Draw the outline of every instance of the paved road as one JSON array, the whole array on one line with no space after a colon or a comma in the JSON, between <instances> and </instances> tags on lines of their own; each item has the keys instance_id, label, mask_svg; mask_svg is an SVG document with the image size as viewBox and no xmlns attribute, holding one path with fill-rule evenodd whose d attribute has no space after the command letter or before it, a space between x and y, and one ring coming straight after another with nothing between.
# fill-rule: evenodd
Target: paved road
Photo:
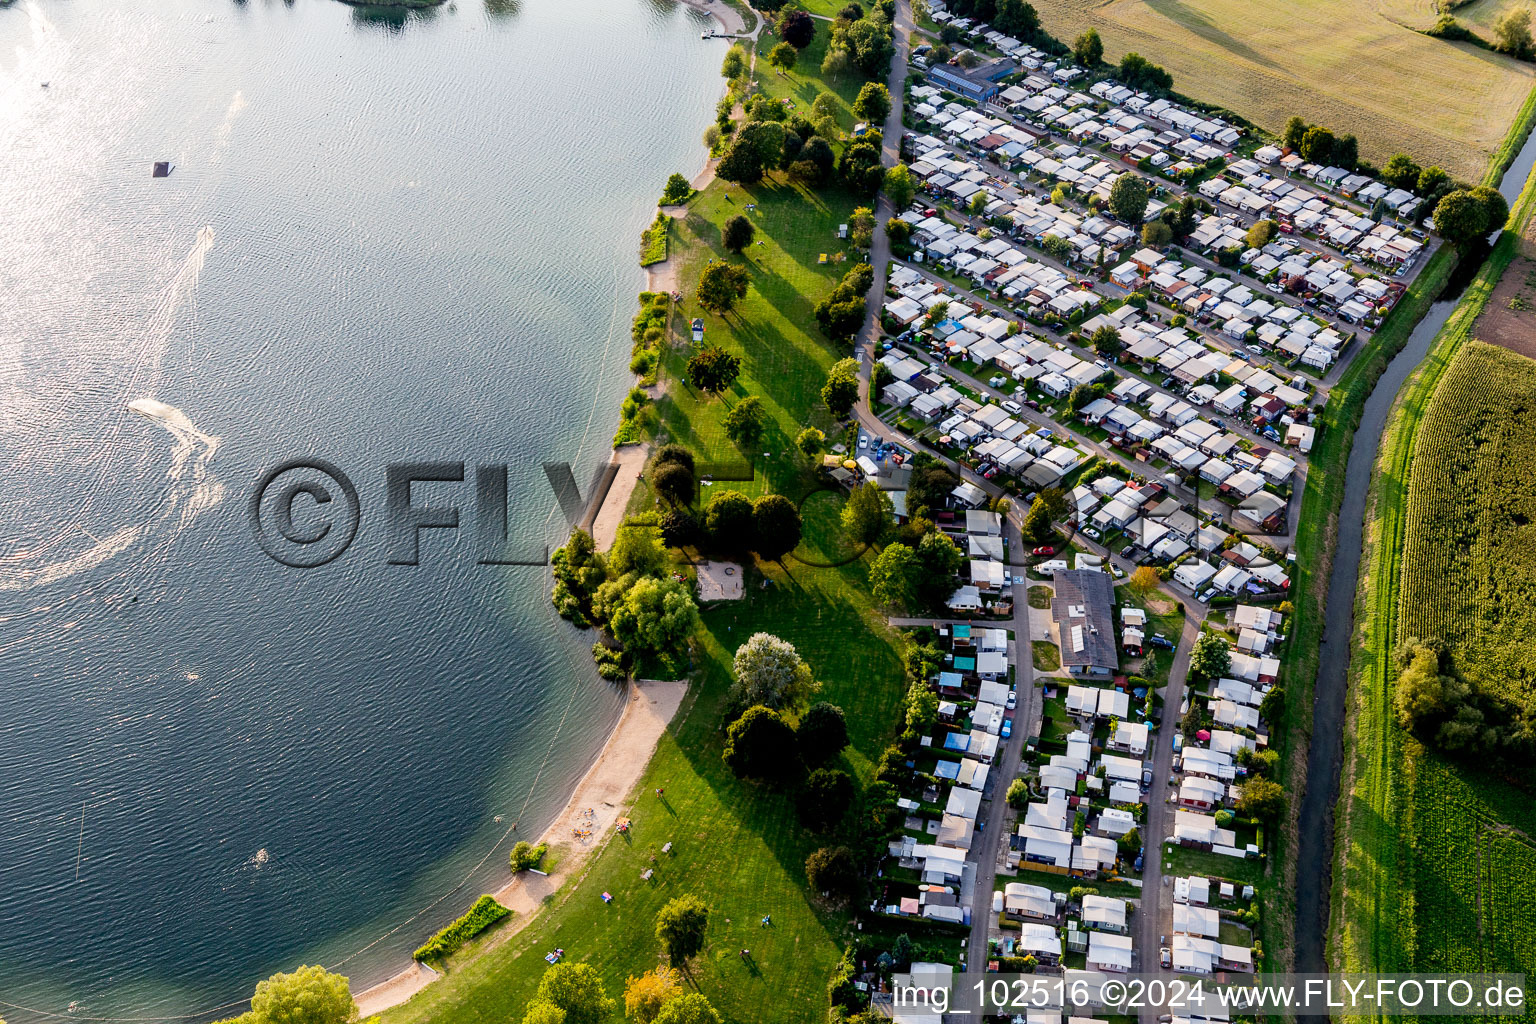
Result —
<instances>
[{"instance_id":1,"label":"paved road","mask_svg":"<svg viewBox=\"0 0 1536 1024\"><path fill-rule=\"evenodd\" d=\"M967 956L967 971L985 972L988 956L988 939L995 917L992 911L993 893L1000 860L1008 849L1003 824L1008 810L1005 798L1008 786L1019 771L1021 755L1035 715L1039 712L1041 701L1034 684L1026 586L1015 588L1013 628L1015 638L1014 659L1014 687L1018 697L1011 738L1003 742L990 770L987 790L991 799L984 800L979 820L984 823L984 830L974 836L970 859L975 863L971 932ZM1025 551L1023 537L1015 523L1010 520L1005 525L1011 554L1019 559Z\"/></svg>"},{"instance_id":2,"label":"paved road","mask_svg":"<svg viewBox=\"0 0 1536 1024\"><path fill-rule=\"evenodd\" d=\"M1163 709L1151 756L1154 778L1148 794L1148 812L1142 831L1144 851L1142 900L1133 927L1135 950L1139 958L1139 970L1149 973L1162 970L1159 960L1160 936L1172 934L1171 883L1164 885L1161 862L1163 841L1171 832L1176 808L1167 802L1173 791L1168 782L1172 777L1172 740L1179 726L1179 709L1185 693L1190 657L1195 639L1199 633L1204 611L1196 603L1185 602L1186 617L1167 685L1163 691ZM1154 1021L1159 1012L1151 1010L1143 1015L1143 1021Z\"/></svg>"}]
</instances>

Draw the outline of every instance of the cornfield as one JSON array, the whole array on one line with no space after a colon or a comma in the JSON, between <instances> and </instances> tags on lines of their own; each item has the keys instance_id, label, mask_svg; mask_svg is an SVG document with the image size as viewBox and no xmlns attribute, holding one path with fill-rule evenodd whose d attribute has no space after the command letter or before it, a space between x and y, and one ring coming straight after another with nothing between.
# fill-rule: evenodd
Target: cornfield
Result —
<instances>
[{"instance_id":1,"label":"cornfield","mask_svg":"<svg viewBox=\"0 0 1536 1024\"><path fill-rule=\"evenodd\" d=\"M1441 638L1453 647L1459 669L1479 691L1529 715L1536 706L1536 558L1536 362L1501 348L1474 342L1465 345L1445 372L1417 431L1409 485L1399 604L1399 638Z\"/></svg>"}]
</instances>

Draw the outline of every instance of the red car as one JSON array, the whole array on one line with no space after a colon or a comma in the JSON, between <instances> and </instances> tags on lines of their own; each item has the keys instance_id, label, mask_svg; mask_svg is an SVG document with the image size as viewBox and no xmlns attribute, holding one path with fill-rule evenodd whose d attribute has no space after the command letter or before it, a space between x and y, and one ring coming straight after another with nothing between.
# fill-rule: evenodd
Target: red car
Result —
<instances>
[{"instance_id":1,"label":"red car","mask_svg":"<svg viewBox=\"0 0 1536 1024\"><path fill-rule=\"evenodd\" d=\"M1033 549L1032 554L1036 556L1048 556L1056 554L1056 549L1052 546L1043 546Z\"/></svg>"}]
</instances>

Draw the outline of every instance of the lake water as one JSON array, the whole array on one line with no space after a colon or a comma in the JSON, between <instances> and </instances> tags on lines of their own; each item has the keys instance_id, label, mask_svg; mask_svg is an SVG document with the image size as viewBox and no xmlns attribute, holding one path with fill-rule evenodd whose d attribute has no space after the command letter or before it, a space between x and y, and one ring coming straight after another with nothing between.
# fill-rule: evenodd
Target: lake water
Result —
<instances>
[{"instance_id":1,"label":"lake water","mask_svg":"<svg viewBox=\"0 0 1536 1024\"><path fill-rule=\"evenodd\" d=\"M201 1014L243 999L263 975L307 961L340 966L358 989L398 970L427 935L505 879L509 825L531 838L552 818L618 718L619 694L594 676L587 635L568 629L549 609L547 570L475 564L475 483L417 485L416 503L457 503L466 529L426 536L420 566L389 565L384 525L384 467L413 459L509 465L511 532L521 547L559 538L565 528L539 464L568 460L583 486L605 456L626 377L638 238L668 173L697 169L725 43L699 39L704 20L668 0L463 0L432 11L384 18L329 1L28 2L0 13L0 585L0 1015L17 1024L74 1008L77 1019ZM355 481L362 513L355 544L331 564L308 571L280 566L257 548L247 506L265 469L301 456L328 459ZM319 509L298 499L300 526Z\"/></svg>"}]
</instances>

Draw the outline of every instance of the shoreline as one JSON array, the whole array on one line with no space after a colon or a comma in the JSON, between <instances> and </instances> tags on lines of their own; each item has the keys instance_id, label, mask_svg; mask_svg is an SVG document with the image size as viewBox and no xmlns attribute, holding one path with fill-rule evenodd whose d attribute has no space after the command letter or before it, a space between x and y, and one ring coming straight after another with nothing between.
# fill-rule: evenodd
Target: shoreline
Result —
<instances>
[{"instance_id":1,"label":"shoreline","mask_svg":"<svg viewBox=\"0 0 1536 1024\"><path fill-rule=\"evenodd\" d=\"M537 918L540 908L568 880L581 873L592 856L611 840L615 823L650 763L660 738L688 695L688 680L631 680L626 702L618 724L558 815L536 840L563 853L554 871L545 876L524 871L491 895L514 913L509 920L494 932L493 944L505 942ZM611 546L650 450L650 444L635 444L612 450L609 462L620 470L593 516L592 532L599 551ZM353 996L363 1020L403 1004L443 975L414 960L407 968ZM765 22L760 13L750 34L740 13L720 0L678 0L682 4L711 18L723 35L754 41ZM669 250L668 259L643 269L645 290L676 293L679 259ZM705 148L703 165L689 182L696 191L705 188L714 178L718 160ZM594 839L586 841L573 837L577 824L590 829ZM673 219L685 213L687 204L659 209Z\"/></svg>"},{"instance_id":2,"label":"shoreline","mask_svg":"<svg viewBox=\"0 0 1536 1024\"><path fill-rule=\"evenodd\" d=\"M561 849L563 856L549 875L522 873L492 894L515 915L494 932L494 942L501 943L535 920L546 898L583 869L589 860L613 836L613 827L649 763L658 742L679 709L688 689L687 681L636 680L629 685L624 710L615 729L557 817L536 840ZM364 1019L404 1003L442 975L413 960L412 965L353 997ZM592 830L594 840L584 843L570 837L578 822Z\"/></svg>"}]
</instances>

